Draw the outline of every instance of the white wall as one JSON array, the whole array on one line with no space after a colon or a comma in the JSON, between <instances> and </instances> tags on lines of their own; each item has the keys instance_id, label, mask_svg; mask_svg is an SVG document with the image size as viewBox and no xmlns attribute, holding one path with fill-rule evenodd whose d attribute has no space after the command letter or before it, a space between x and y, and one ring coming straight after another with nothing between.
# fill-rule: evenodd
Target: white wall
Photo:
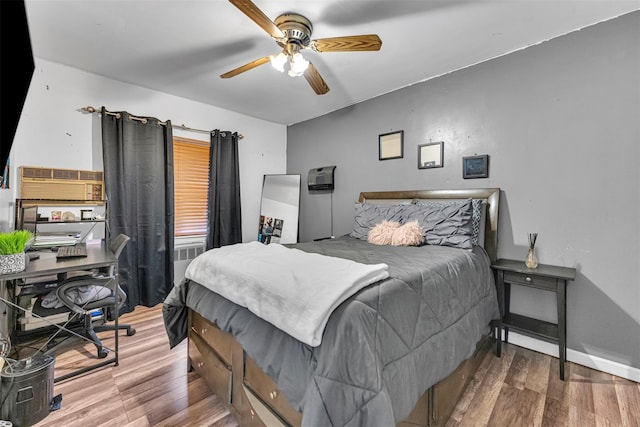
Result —
<instances>
[{"instance_id":1,"label":"white wall","mask_svg":"<svg viewBox=\"0 0 640 427\"><path fill-rule=\"evenodd\" d=\"M192 128L208 130L217 129L240 132L244 137L240 142L240 174L244 241L255 240L258 224L263 174L278 174L286 172L286 126L261 120L212 106L108 79L76 69L37 58L36 67L15 138L10 159L11 163L11 189L0 191L0 231L13 229L14 201L17 196L17 166L55 167L73 169L102 170L102 160L100 130L100 116L96 114L82 114L79 109L88 105L97 108L104 106L111 111L127 111L133 115L152 116L162 120L171 120L173 125L185 125ZM188 132L174 129L174 135L197 139L208 140L208 134Z\"/></svg>"}]
</instances>

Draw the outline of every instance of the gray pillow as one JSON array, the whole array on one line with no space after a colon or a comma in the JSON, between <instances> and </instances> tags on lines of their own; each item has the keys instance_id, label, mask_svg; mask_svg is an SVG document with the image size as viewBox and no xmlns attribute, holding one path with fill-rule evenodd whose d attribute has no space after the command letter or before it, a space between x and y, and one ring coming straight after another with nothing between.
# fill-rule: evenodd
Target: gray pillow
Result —
<instances>
[{"instance_id":1,"label":"gray pillow","mask_svg":"<svg viewBox=\"0 0 640 427\"><path fill-rule=\"evenodd\" d=\"M455 247L465 249L471 249L473 245L473 213L472 198L468 200L456 203L446 204L416 204L407 209L403 219L407 221L417 220L423 228L425 232L425 244L438 245Z\"/></svg>"},{"instance_id":2,"label":"gray pillow","mask_svg":"<svg viewBox=\"0 0 640 427\"><path fill-rule=\"evenodd\" d=\"M485 205L482 199L472 199L472 243L475 245L483 245L483 230L484 232L483 212ZM460 205L466 203L468 200L418 200L415 204L423 206L429 206L442 207L454 204L455 205Z\"/></svg>"},{"instance_id":3,"label":"gray pillow","mask_svg":"<svg viewBox=\"0 0 640 427\"><path fill-rule=\"evenodd\" d=\"M403 211L412 205L404 204L397 204L393 205L383 204L374 204L366 203L355 203L355 214L353 227L350 236L367 241L369 230L384 220L394 221L403 223Z\"/></svg>"}]
</instances>

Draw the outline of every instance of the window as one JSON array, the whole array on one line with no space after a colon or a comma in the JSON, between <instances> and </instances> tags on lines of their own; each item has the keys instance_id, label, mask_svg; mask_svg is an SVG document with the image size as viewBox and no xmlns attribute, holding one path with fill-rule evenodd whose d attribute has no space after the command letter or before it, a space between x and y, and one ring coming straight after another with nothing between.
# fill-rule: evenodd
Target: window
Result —
<instances>
[{"instance_id":1,"label":"window","mask_svg":"<svg viewBox=\"0 0 640 427\"><path fill-rule=\"evenodd\" d=\"M183 236L206 235L207 229L207 209L209 166L209 142L179 137L174 137L174 199L175 221L174 232L176 237Z\"/></svg>"}]
</instances>

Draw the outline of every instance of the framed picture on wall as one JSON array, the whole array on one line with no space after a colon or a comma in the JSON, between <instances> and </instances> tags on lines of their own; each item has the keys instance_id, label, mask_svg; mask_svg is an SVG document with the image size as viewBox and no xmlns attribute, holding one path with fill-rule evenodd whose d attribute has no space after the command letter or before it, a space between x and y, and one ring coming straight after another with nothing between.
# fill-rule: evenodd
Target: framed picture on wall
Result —
<instances>
[{"instance_id":1,"label":"framed picture on wall","mask_svg":"<svg viewBox=\"0 0 640 427\"><path fill-rule=\"evenodd\" d=\"M418 145L418 169L422 169L437 168L443 167L443 141L439 141L441 142L436 142Z\"/></svg>"},{"instance_id":2,"label":"framed picture on wall","mask_svg":"<svg viewBox=\"0 0 640 427\"><path fill-rule=\"evenodd\" d=\"M463 157L463 179L488 178L489 164L489 155L477 155L471 156Z\"/></svg>"},{"instance_id":3,"label":"framed picture on wall","mask_svg":"<svg viewBox=\"0 0 640 427\"><path fill-rule=\"evenodd\" d=\"M404 132L402 130L398 131L379 135L379 160L387 160L392 159L403 158L403 136Z\"/></svg>"}]
</instances>

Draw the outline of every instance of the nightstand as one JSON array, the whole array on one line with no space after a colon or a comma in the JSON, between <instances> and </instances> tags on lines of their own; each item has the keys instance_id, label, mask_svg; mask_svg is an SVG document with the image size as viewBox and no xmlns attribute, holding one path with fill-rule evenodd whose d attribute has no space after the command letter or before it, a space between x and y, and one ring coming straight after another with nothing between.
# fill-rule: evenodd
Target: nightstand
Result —
<instances>
[{"instance_id":1,"label":"nightstand","mask_svg":"<svg viewBox=\"0 0 640 427\"><path fill-rule=\"evenodd\" d=\"M558 344L559 352L560 378L564 381L564 368L566 360L566 286L568 281L574 281L576 272L574 268L540 264L536 269L530 269L526 267L524 261L519 261L504 259L500 259L492 264L496 278L496 284L501 317L501 321L498 327L497 356L500 357L501 349L501 333L504 329L504 340L508 343L508 333L510 329L539 339ZM510 296L512 284L555 292L557 297L557 303L558 323L552 323L510 312Z\"/></svg>"}]
</instances>

